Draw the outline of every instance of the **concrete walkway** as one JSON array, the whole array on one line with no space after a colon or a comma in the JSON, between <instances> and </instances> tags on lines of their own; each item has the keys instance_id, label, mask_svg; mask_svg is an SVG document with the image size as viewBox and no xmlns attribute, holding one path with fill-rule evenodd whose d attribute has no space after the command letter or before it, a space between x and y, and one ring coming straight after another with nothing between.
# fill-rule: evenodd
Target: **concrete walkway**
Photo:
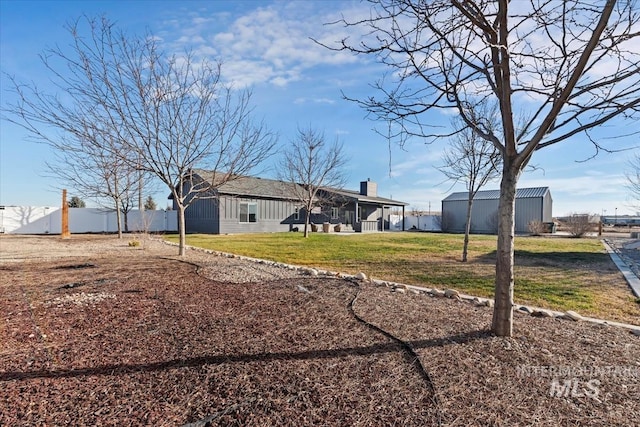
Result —
<instances>
[{"instance_id":1,"label":"concrete walkway","mask_svg":"<svg viewBox=\"0 0 640 427\"><path fill-rule=\"evenodd\" d=\"M634 295L638 298L640 298L640 280L632 270L621 258L615 249L610 246L606 240L602 240L602 242L610 256L613 262L614 262L625 278L625 279L631 288Z\"/></svg>"}]
</instances>

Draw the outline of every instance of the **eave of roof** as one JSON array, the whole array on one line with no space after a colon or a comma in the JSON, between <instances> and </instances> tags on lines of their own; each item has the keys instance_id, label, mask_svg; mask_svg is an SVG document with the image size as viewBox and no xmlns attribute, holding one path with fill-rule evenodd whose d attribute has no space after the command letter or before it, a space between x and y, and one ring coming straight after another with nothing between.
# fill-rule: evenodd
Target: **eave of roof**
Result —
<instances>
[{"instance_id":1,"label":"eave of roof","mask_svg":"<svg viewBox=\"0 0 640 427\"><path fill-rule=\"evenodd\" d=\"M323 188L323 190L329 192L343 196L354 200L360 202L365 202L379 204L383 205L400 206L407 206L410 204L408 203L392 199L385 198L381 197L375 197L363 195L358 192L349 190L343 190L331 188Z\"/></svg>"},{"instance_id":2,"label":"eave of roof","mask_svg":"<svg viewBox=\"0 0 640 427\"><path fill-rule=\"evenodd\" d=\"M516 199L533 198L543 197L550 191L548 187L534 187L530 188L518 188L516 191ZM483 190L476 193L474 200L498 200L500 196L500 190ZM457 192L449 195L442 201L468 201L468 192Z\"/></svg>"}]
</instances>

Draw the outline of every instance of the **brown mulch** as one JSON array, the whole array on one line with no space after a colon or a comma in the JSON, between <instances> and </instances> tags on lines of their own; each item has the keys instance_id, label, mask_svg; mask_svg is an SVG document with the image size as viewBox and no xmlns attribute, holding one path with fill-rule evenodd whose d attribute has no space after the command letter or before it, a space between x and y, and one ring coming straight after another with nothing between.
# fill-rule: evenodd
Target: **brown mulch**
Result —
<instances>
[{"instance_id":1,"label":"brown mulch","mask_svg":"<svg viewBox=\"0 0 640 427\"><path fill-rule=\"evenodd\" d=\"M191 263L138 250L135 257L121 251L96 257L84 256L0 264L0 425L230 425L425 426L548 425L623 426L640 425L640 338L621 328L517 315L514 338L496 338L487 331L492 309L424 295L394 293L385 287L333 278L300 277L248 283L225 283Z\"/></svg>"}]
</instances>

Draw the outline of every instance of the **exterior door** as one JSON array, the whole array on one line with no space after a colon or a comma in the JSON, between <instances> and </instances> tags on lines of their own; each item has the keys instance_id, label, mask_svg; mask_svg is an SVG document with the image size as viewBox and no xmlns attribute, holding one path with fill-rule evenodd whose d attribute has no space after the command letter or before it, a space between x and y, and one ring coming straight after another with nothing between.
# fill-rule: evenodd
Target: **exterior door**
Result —
<instances>
[{"instance_id":1,"label":"exterior door","mask_svg":"<svg viewBox=\"0 0 640 427\"><path fill-rule=\"evenodd\" d=\"M345 210L345 219L346 223L352 226L354 225L355 219L355 213L356 212L347 210L346 212Z\"/></svg>"}]
</instances>

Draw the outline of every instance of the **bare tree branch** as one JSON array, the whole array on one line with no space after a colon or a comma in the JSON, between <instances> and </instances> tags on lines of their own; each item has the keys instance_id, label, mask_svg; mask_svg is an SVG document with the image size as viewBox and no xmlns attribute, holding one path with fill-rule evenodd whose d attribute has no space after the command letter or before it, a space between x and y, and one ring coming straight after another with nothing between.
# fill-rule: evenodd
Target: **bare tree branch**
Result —
<instances>
[{"instance_id":1,"label":"bare tree branch","mask_svg":"<svg viewBox=\"0 0 640 427\"><path fill-rule=\"evenodd\" d=\"M343 145L336 139L332 144L327 144L324 134L310 127L306 129L298 128L296 139L290 141L290 145L284 152L279 167L279 174L281 179L299 185L294 185L294 199L300 203L305 215L304 238L308 237L308 229L310 221L310 216L314 208L325 206L328 200L326 194L330 194L320 190L328 187L339 189L344 187L346 179L344 167L348 161L343 152Z\"/></svg>"},{"instance_id":2,"label":"bare tree branch","mask_svg":"<svg viewBox=\"0 0 640 427\"><path fill-rule=\"evenodd\" d=\"M595 153L621 149L604 145L603 141L619 135L637 135L640 131L636 125L640 107L640 51L637 47L640 36L640 11L633 0L510 1L506 0L371 0L371 17L352 21L345 18L333 24L361 30L361 40L342 39L327 48L371 56L390 69L384 78L373 84L374 94L355 100L373 119L391 123L395 132L391 134L401 146L410 138L422 138L427 144L452 132L441 127L432 114L438 111L456 111L461 118L477 135L493 144L502 156L502 173L496 271L496 307L494 311L493 330L499 335L510 335L512 330L515 192L518 180L536 150L581 136L585 146L593 148ZM485 121L473 120L487 103L499 105L498 125L490 128ZM603 127L615 119L631 124L631 129L620 126ZM591 131L597 128L601 132L597 138Z\"/></svg>"},{"instance_id":3,"label":"bare tree branch","mask_svg":"<svg viewBox=\"0 0 640 427\"><path fill-rule=\"evenodd\" d=\"M42 59L58 90L57 95L47 95L34 86L25 85L12 80L20 101L7 109L11 120L27 129L38 139L60 150L66 147L58 141L95 141L98 134L101 141L114 141L106 148L108 157L134 170L141 170L154 176L168 187L178 211L180 239L180 255L184 254L185 240L184 212L200 195L211 195L207 185L193 185L191 170L200 167L215 170L217 185L249 172L272 154L276 138L265 125L252 119L251 94L248 90L237 92L220 82L221 66L220 62L196 61L191 53L169 56L162 52L156 38L149 34L142 37L131 36L119 31L106 18L96 19L86 17L67 26L73 41L71 53L56 47L44 53ZM51 128L58 130L57 134L50 133Z\"/></svg>"},{"instance_id":4,"label":"bare tree branch","mask_svg":"<svg viewBox=\"0 0 640 427\"><path fill-rule=\"evenodd\" d=\"M484 139L469 127L463 119L459 118L452 125L460 131L450 142L442 157L443 165L438 168L448 179L455 183L460 182L464 183L468 193L465 232L462 254L462 261L467 262L469 237L471 230L471 216L474 199L478 191L490 181L496 179L499 175L498 165L500 154L496 147L490 142ZM492 120L496 115L495 110L489 110L481 116ZM470 118L470 120L476 121L480 118Z\"/></svg>"}]
</instances>

